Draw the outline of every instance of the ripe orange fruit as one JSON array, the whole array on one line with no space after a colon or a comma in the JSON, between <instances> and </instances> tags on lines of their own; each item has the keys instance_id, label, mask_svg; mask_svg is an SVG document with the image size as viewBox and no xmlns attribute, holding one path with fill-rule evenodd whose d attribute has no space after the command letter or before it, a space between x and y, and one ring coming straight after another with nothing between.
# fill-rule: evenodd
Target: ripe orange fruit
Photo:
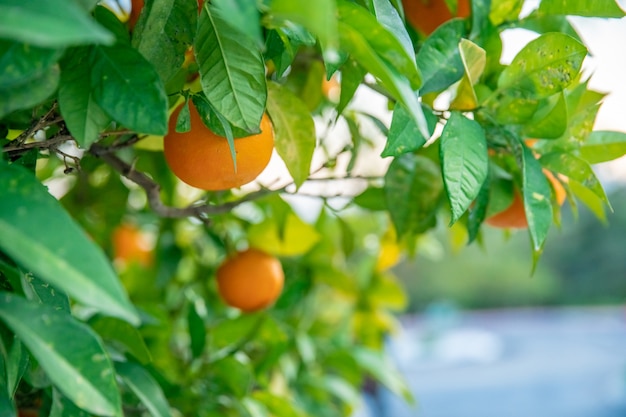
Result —
<instances>
[{"instance_id":1,"label":"ripe orange fruit","mask_svg":"<svg viewBox=\"0 0 626 417\"><path fill-rule=\"evenodd\" d=\"M458 0L457 13L453 16L446 4L445 0L407 0L403 2L406 17L411 24L417 29L427 35L429 35L439 26L454 17L469 17L471 11L470 0Z\"/></svg>"},{"instance_id":2,"label":"ripe orange fruit","mask_svg":"<svg viewBox=\"0 0 626 417\"><path fill-rule=\"evenodd\" d=\"M144 266L149 266L152 262L153 256L152 251L152 247L149 241L141 230L132 224L125 223L117 227L114 231L112 237L113 255L115 261L127 264L135 262Z\"/></svg>"},{"instance_id":3,"label":"ripe orange fruit","mask_svg":"<svg viewBox=\"0 0 626 417\"><path fill-rule=\"evenodd\" d=\"M329 100L335 102L339 101L340 93L340 84L335 73L329 80L325 76L323 79L321 88L324 96Z\"/></svg>"},{"instance_id":4,"label":"ripe orange fruit","mask_svg":"<svg viewBox=\"0 0 626 417\"><path fill-rule=\"evenodd\" d=\"M260 250L251 248L237 253L223 262L216 271L218 292L227 305L240 309L245 312L252 312L260 310L272 304L280 295L284 282L284 273L280 261L275 257Z\"/></svg>"},{"instance_id":5,"label":"ripe orange fruit","mask_svg":"<svg viewBox=\"0 0 626 417\"><path fill-rule=\"evenodd\" d=\"M190 132L180 133L175 131L176 121L182 106L177 109L172 115L169 122L169 132L164 139L164 153L166 161L175 175L186 183L194 187L206 190L223 190L238 187L254 180L266 167L271 157L274 145L274 136L271 123L268 116L264 114L261 123L261 133L241 138L235 139L236 163L236 171L227 139L217 135L204 125L198 112L193 103L189 101L191 128Z\"/></svg>"},{"instance_id":6,"label":"ripe orange fruit","mask_svg":"<svg viewBox=\"0 0 626 417\"><path fill-rule=\"evenodd\" d=\"M491 226L499 228L517 228L522 229L528 227L523 201L520 194L517 190L514 190L514 195L513 200L510 206L504 210L486 219L485 222Z\"/></svg>"},{"instance_id":7,"label":"ripe orange fruit","mask_svg":"<svg viewBox=\"0 0 626 417\"><path fill-rule=\"evenodd\" d=\"M523 202L521 195L517 190L514 190L514 195L513 200L510 206L504 210L486 219L485 222L491 226L499 228L516 228L520 229L527 228L528 225ZM543 169L544 174L549 181L553 189L557 203L562 206L566 198L566 190L557 178L547 169Z\"/></svg>"}]
</instances>

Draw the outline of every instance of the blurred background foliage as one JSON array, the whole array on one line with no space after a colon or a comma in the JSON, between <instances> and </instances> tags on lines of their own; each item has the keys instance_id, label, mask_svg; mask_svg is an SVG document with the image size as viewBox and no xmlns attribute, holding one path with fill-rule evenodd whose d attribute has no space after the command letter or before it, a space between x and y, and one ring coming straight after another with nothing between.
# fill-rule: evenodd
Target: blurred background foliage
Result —
<instances>
[{"instance_id":1,"label":"blurred background foliage","mask_svg":"<svg viewBox=\"0 0 626 417\"><path fill-rule=\"evenodd\" d=\"M617 187L612 190L609 197L615 211L607 214L606 223L602 223L588 210L574 210L566 204L562 211L561 227L552 229L546 244L544 253L533 276L529 262L530 252L527 234L523 232L505 232L485 227L482 245L473 245L461 248L456 242L454 232L442 223L428 241L416 258L403 261L393 269L407 289L409 300L408 312L420 312L433 302L442 301L454 302L459 308L472 309L537 306L623 304L626 293L626 261L624 257L624 238L626 234L626 211L619 209L626 206L626 187Z\"/></svg>"}]
</instances>

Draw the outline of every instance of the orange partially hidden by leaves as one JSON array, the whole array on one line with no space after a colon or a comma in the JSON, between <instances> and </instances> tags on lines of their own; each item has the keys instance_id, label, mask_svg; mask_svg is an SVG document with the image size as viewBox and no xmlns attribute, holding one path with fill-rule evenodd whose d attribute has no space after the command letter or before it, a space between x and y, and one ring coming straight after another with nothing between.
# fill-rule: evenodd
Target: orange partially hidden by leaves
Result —
<instances>
[{"instance_id":1,"label":"orange partially hidden by leaves","mask_svg":"<svg viewBox=\"0 0 626 417\"><path fill-rule=\"evenodd\" d=\"M528 225L522 198L519 192L515 189L514 194L513 201L509 207L502 211L486 219L485 222L491 226L499 228L515 228L520 229L527 228ZM554 192L556 202L560 205L562 205L566 198L566 190L558 179L547 169L543 169L544 174L551 184Z\"/></svg>"},{"instance_id":2,"label":"orange partially hidden by leaves","mask_svg":"<svg viewBox=\"0 0 626 417\"><path fill-rule=\"evenodd\" d=\"M336 75L332 75L330 79L324 77L322 83L322 91L324 95L327 99L335 102L339 101L340 93L340 84L338 80Z\"/></svg>"},{"instance_id":3,"label":"orange partially hidden by leaves","mask_svg":"<svg viewBox=\"0 0 626 417\"><path fill-rule=\"evenodd\" d=\"M189 102L191 130L184 133L175 132L176 122L182 106L175 110L169 121L169 131L164 140L164 152L165 158L170 168L176 176L186 183L194 187L206 190L223 190L239 187L254 180L265 168L270 160L274 145L274 136L271 123L268 116L264 114L261 121L261 133L245 137L234 139L236 154L236 171L227 139L216 134L206 127L193 103Z\"/></svg>"},{"instance_id":4,"label":"orange partially hidden by leaves","mask_svg":"<svg viewBox=\"0 0 626 417\"><path fill-rule=\"evenodd\" d=\"M216 274L217 278L218 292L222 298L229 306L237 308L245 312L252 312L260 310L269 306L280 296L284 282L284 273L280 261L273 256L257 249L247 249L225 260L218 268Z\"/></svg>"},{"instance_id":5,"label":"orange partially hidden by leaves","mask_svg":"<svg viewBox=\"0 0 626 417\"><path fill-rule=\"evenodd\" d=\"M129 17L128 22L129 28L132 30L135 26L139 18L142 8L143 10L144 4L144 0L131 0L131 8Z\"/></svg>"},{"instance_id":6,"label":"orange partially hidden by leaves","mask_svg":"<svg viewBox=\"0 0 626 417\"><path fill-rule=\"evenodd\" d=\"M153 256L152 251L152 247L149 241L141 230L132 224L122 224L115 229L112 236L113 255L115 261L129 264L134 262L144 266L149 266L152 262Z\"/></svg>"},{"instance_id":7,"label":"orange partially hidden by leaves","mask_svg":"<svg viewBox=\"0 0 626 417\"><path fill-rule=\"evenodd\" d=\"M438 26L455 17L468 17L471 11L470 0L458 0L457 13L453 16L448 7L445 0L405 0L403 4L407 20L417 29L429 36Z\"/></svg>"},{"instance_id":8,"label":"orange partially hidden by leaves","mask_svg":"<svg viewBox=\"0 0 626 417\"><path fill-rule=\"evenodd\" d=\"M518 228L522 229L528 227L523 201L519 192L515 189L513 200L510 206L504 210L486 219L485 222L491 226L499 228Z\"/></svg>"}]
</instances>

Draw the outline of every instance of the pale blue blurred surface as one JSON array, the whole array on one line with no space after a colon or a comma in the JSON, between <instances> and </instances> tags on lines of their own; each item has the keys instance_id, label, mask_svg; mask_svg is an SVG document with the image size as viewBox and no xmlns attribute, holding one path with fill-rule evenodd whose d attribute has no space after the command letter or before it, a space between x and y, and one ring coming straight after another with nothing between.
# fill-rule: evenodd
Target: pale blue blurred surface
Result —
<instances>
[{"instance_id":1,"label":"pale blue blurred surface","mask_svg":"<svg viewBox=\"0 0 626 417\"><path fill-rule=\"evenodd\" d=\"M462 313L442 304L425 315L404 321L404 330L390 342L389 349L409 384L419 404L414 408L407 406L402 400L383 390L378 399L382 412L375 413L370 405L356 415L379 417L626 417L626 309L622 307L514 310Z\"/></svg>"}]
</instances>

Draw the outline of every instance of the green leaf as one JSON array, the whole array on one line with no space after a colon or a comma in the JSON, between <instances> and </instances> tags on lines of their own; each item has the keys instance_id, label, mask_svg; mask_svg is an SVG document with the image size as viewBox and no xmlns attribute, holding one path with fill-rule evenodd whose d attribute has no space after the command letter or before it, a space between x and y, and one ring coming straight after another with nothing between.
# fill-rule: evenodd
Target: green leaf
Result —
<instances>
[{"instance_id":1,"label":"green leaf","mask_svg":"<svg viewBox=\"0 0 626 417\"><path fill-rule=\"evenodd\" d=\"M6 374L7 390L11 398L13 399L18 388L19 384L27 369L29 364L29 358L30 356L23 344L18 338L14 336L14 339L8 351L6 361Z\"/></svg>"},{"instance_id":2,"label":"green leaf","mask_svg":"<svg viewBox=\"0 0 626 417\"><path fill-rule=\"evenodd\" d=\"M318 38L323 48L325 59L332 61L336 60L336 49L338 44L336 20L336 7L335 0L319 0L314 2L310 2L286 0L271 0L270 7L270 16L279 23L283 23L283 21L289 21L301 25Z\"/></svg>"},{"instance_id":3,"label":"green leaf","mask_svg":"<svg viewBox=\"0 0 626 417\"><path fill-rule=\"evenodd\" d=\"M533 248L534 252L539 252L542 248L552 222L551 188L542 170L541 164L535 158L531 150L527 147L520 144L522 148L522 172L523 194L523 201Z\"/></svg>"},{"instance_id":4,"label":"green leaf","mask_svg":"<svg viewBox=\"0 0 626 417\"><path fill-rule=\"evenodd\" d=\"M109 8L99 4L93 11L93 15L97 22L105 28L115 36L117 42L128 44L130 41L130 34L128 30L128 26L118 18L118 16Z\"/></svg>"},{"instance_id":5,"label":"green leaf","mask_svg":"<svg viewBox=\"0 0 626 417\"><path fill-rule=\"evenodd\" d=\"M337 115L342 113L353 98L358 88L361 84L367 72L358 62L351 58L349 58L342 67L341 72L341 80L340 97L339 102L336 107Z\"/></svg>"},{"instance_id":6,"label":"green leaf","mask_svg":"<svg viewBox=\"0 0 626 417\"><path fill-rule=\"evenodd\" d=\"M427 141L433 133L438 120L437 116L434 115L431 110L424 106L422 106L427 122L429 137L424 137L412 117L402 104L396 103L393 112L391 124L387 138L387 142L381 154L381 157L396 156L417 150L424 146Z\"/></svg>"},{"instance_id":7,"label":"green leaf","mask_svg":"<svg viewBox=\"0 0 626 417\"><path fill-rule=\"evenodd\" d=\"M122 352L126 352L130 354L142 364L149 364L152 360L151 354L139 330L126 322L116 318L97 315L90 319L88 323L94 331L98 333L103 340L113 345Z\"/></svg>"},{"instance_id":8,"label":"green leaf","mask_svg":"<svg viewBox=\"0 0 626 417\"><path fill-rule=\"evenodd\" d=\"M539 106L539 100L526 97L525 92L518 90L504 90L502 91L497 91L485 101L485 106L495 111L495 115L496 121L500 124L528 124L536 112Z\"/></svg>"},{"instance_id":9,"label":"green leaf","mask_svg":"<svg viewBox=\"0 0 626 417\"><path fill-rule=\"evenodd\" d=\"M542 34L552 32L559 32L570 36L579 41L581 41L580 37L576 30L572 25L567 16L563 15L539 15L533 12L531 15L519 21L514 25L518 28L527 29Z\"/></svg>"},{"instance_id":10,"label":"green leaf","mask_svg":"<svg viewBox=\"0 0 626 417\"><path fill-rule=\"evenodd\" d=\"M263 46L263 38L260 21L260 14L256 2L251 2L247 0L213 0L212 4L222 11L222 16L226 17L231 26L237 28L244 34L255 41L259 46Z\"/></svg>"},{"instance_id":11,"label":"green leaf","mask_svg":"<svg viewBox=\"0 0 626 417\"><path fill-rule=\"evenodd\" d=\"M297 187L300 187L309 176L311 162L316 143L315 127L310 112L302 101L288 89L276 83L270 82L268 86L268 112L271 118L275 135L275 148L285 163Z\"/></svg>"},{"instance_id":12,"label":"green leaf","mask_svg":"<svg viewBox=\"0 0 626 417\"><path fill-rule=\"evenodd\" d=\"M441 136L440 153L444 183L451 209L451 216L450 225L454 224L465 212L477 196L487 177L489 165L485 133L479 123L464 117L461 113L453 112L444 128Z\"/></svg>"},{"instance_id":13,"label":"green leaf","mask_svg":"<svg viewBox=\"0 0 626 417\"><path fill-rule=\"evenodd\" d=\"M99 138L100 133L108 126L111 120L109 116L96 102L92 88L91 71L91 65L89 57L90 51L87 47L71 49L61 64L61 77L58 95L59 109L70 132L80 146L86 149Z\"/></svg>"},{"instance_id":14,"label":"green leaf","mask_svg":"<svg viewBox=\"0 0 626 417\"><path fill-rule=\"evenodd\" d=\"M340 37L342 48L344 47L344 41L341 31L347 26L354 30L358 31L363 40L391 67L397 69L398 72L408 79L412 88L416 89L420 87L422 83L422 78L416 64L413 50L411 46L407 45L405 41L399 38L382 23L382 24L371 14L364 8L353 3L343 0L338 0L338 15L340 23ZM362 66L366 66L364 63L360 62ZM396 22L403 28L400 22ZM352 51L348 50L346 51L352 54Z\"/></svg>"},{"instance_id":15,"label":"green leaf","mask_svg":"<svg viewBox=\"0 0 626 417\"><path fill-rule=\"evenodd\" d=\"M94 100L107 114L127 128L140 133L163 135L167 133L168 111L167 98L163 84L153 66L135 49L127 45L119 44L112 47L95 46L92 50L90 59L91 69L91 84Z\"/></svg>"},{"instance_id":16,"label":"green leaf","mask_svg":"<svg viewBox=\"0 0 626 417\"><path fill-rule=\"evenodd\" d=\"M592 131L587 137L580 149L580 156L591 164L606 162L616 159L626 154L626 133L615 131Z\"/></svg>"},{"instance_id":17,"label":"green leaf","mask_svg":"<svg viewBox=\"0 0 626 417\"><path fill-rule=\"evenodd\" d=\"M365 296L370 304L379 308L383 308L393 310L400 311L406 308L407 304L407 295L402 286L394 276L389 274L385 275L381 274L376 276L375 280L372 283L366 290Z\"/></svg>"},{"instance_id":18,"label":"green leaf","mask_svg":"<svg viewBox=\"0 0 626 417\"><path fill-rule=\"evenodd\" d=\"M569 181L569 188L578 199L589 208L594 215L603 223L607 224L607 221L605 209L605 205L599 197L588 188L579 183L575 181Z\"/></svg>"},{"instance_id":19,"label":"green leaf","mask_svg":"<svg viewBox=\"0 0 626 417\"><path fill-rule=\"evenodd\" d=\"M543 106L538 109L530 121L526 123L523 129L524 136L534 138L555 139L561 137L567 128L568 116L568 111L566 102L563 93L548 100Z\"/></svg>"},{"instance_id":20,"label":"green leaf","mask_svg":"<svg viewBox=\"0 0 626 417\"><path fill-rule=\"evenodd\" d=\"M113 44L115 37L96 23L90 18L86 10L82 9L75 1L59 0L33 1L9 0L1 0L0 5L0 37L43 47L60 47L91 44Z\"/></svg>"},{"instance_id":21,"label":"green leaf","mask_svg":"<svg viewBox=\"0 0 626 417\"><path fill-rule=\"evenodd\" d=\"M90 414L83 410L79 408L58 390L53 388L52 393L52 402L49 417L90 417Z\"/></svg>"},{"instance_id":22,"label":"green leaf","mask_svg":"<svg viewBox=\"0 0 626 417\"><path fill-rule=\"evenodd\" d=\"M19 84L15 84L9 88L0 88L0 96L3 98L0 101L0 119L13 111L31 108L49 98L56 91L59 81L60 71L58 65L55 64L39 76L35 78L29 79Z\"/></svg>"},{"instance_id":23,"label":"green leaf","mask_svg":"<svg viewBox=\"0 0 626 417\"><path fill-rule=\"evenodd\" d=\"M462 39L459 45L459 49L464 68L464 74L457 89L455 97L451 104L450 108L458 110L473 110L477 108L478 104L478 100L474 90L474 86L479 80L485 69L486 63L486 51L474 43L466 39Z\"/></svg>"},{"instance_id":24,"label":"green leaf","mask_svg":"<svg viewBox=\"0 0 626 417\"><path fill-rule=\"evenodd\" d=\"M79 407L95 414L109 416L122 416L120 394L115 379L113 365L97 335L87 326L66 313L58 311L48 306L31 302L9 293L4 293L0 298L0 317L6 324L25 344L58 389Z\"/></svg>"},{"instance_id":25,"label":"green leaf","mask_svg":"<svg viewBox=\"0 0 626 417\"><path fill-rule=\"evenodd\" d=\"M212 363L212 373L219 382L229 388L232 393L238 398L243 397L248 394L254 382L254 372L249 359L242 353L227 357Z\"/></svg>"},{"instance_id":26,"label":"green leaf","mask_svg":"<svg viewBox=\"0 0 626 417\"><path fill-rule=\"evenodd\" d=\"M421 94L442 91L461 79L465 71L458 46L462 39L466 34L466 26L464 21L460 19L452 19L439 27L428 37L420 49L417 56L417 64L422 74L423 80L423 84L420 90Z\"/></svg>"},{"instance_id":27,"label":"green leaf","mask_svg":"<svg viewBox=\"0 0 626 417\"><path fill-rule=\"evenodd\" d=\"M439 206L443 190L440 170L436 163L425 157L412 154L405 154L395 159L391 164L385 177L385 198L390 215L396 229L401 236L411 232L417 234L422 233L436 225L436 212Z\"/></svg>"},{"instance_id":28,"label":"green leaf","mask_svg":"<svg viewBox=\"0 0 626 417\"><path fill-rule=\"evenodd\" d=\"M15 417L16 413L15 406L13 400L9 397L8 393L4 388L2 379L0 379L0 409L3 412L2 417Z\"/></svg>"},{"instance_id":29,"label":"green leaf","mask_svg":"<svg viewBox=\"0 0 626 417\"><path fill-rule=\"evenodd\" d=\"M353 199L353 202L357 205L366 209L374 211L381 211L387 209L385 198L385 189L381 187L369 187L364 191Z\"/></svg>"},{"instance_id":30,"label":"green leaf","mask_svg":"<svg viewBox=\"0 0 626 417\"><path fill-rule=\"evenodd\" d=\"M282 397L267 391L256 390L252 395L253 398L263 404L268 410L273 417L304 417L309 416L297 406L291 398Z\"/></svg>"},{"instance_id":31,"label":"green leaf","mask_svg":"<svg viewBox=\"0 0 626 417\"><path fill-rule=\"evenodd\" d=\"M192 43L194 38L197 21L197 14L198 6L196 1L190 0L164 0L158 1L146 2L140 20L137 24L133 33L132 45L151 63L158 73L161 79L165 84L176 73L183 63L185 52Z\"/></svg>"},{"instance_id":32,"label":"green leaf","mask_svg":"<svg viewBox=\"0 0 626 417\"><path fill-rule=\"evenodd\" d=\"M56 63L63 53L63 49L57 49L43 48L16 42L0 39L0 89L8 89L14 86L19 85L29 80L40 77L52 67Z\"/></svg>"},{"instance_id":33,"label":"green leaf","mask_svg":"<svg viewBox=\"0 0 626 417\"><path fill-rule=\"evenodd\" d=\"M610 209L610 204L602 185L596 176L592 168L587 161L568 153L548 153L541 157L540 162L542 165L555 172L560 173L571 179L576 181L588 188L605 203Z\"/></svg>"},{"instance_id":34,"label":"green leaf","mask_svg":"<svg viewBox=\"0 0 626 417\"><path fill-rule=\"evenodd\" d=\"M0 248L20 265L42 279L49 282L78 300L103 312L123 319L135 324L139 324L139 318L105 256L101 249L93 243L42 184L26 169L0 161L0 199L3 203L0 208Z\"/></svg>"},{"instance_id":35,"label":"green leaf","mask_svg":"<svg viewBox=\"0 0 626 417\"><path fill-rule=\"evenodd\" d=\"M267 60L271 59L274 63L276 68L276 73L278 77L282 77L284 73L292 63L298 51L301 46L315 46L315 38L300 25L292 24L287 27L282 27L269 31L266 40L266 49L265 56Z\"/></svg>"},{"instance_id":36,"label":"green leaf","mask_svg":"<svg viewBox=\"0 0 626 417\"><path fill-rule=\"evenodd\" d=\"M66 293L58 289L54 286L38 278L31 274L24 274L22 277L22 287L26 296L29 300L41 303L49 306L58 311L62 311L67 313L71 313L69 299Z\"/></svg>"},{"instance_id":37,"label":"green leaf","mask_svg":"<svg viewBox=\"0 0 626 417\"><path fill-rule=\"evenodd\" d=\"M212 6L205 6L200 16L199 25L194 47L200 71L202 89L211 105L233 125L252 133L258 130L262 116L265 110L267 92L264 61L254 41L246 37L242 37L239 31L229 25L219 10Z\"/></svg>"},{"instance_id":38,"label":"green leaf","mask_svg":"<svg viewBox=\"0 0 626 417\"><path fill-rule=\"evenodd\" d=\"M342 49L351 54L352 58L367 71L379 79L383 85L395 99L403 104L407 109L415 121L423 136L429 136L426 120L419 101L408 80L377 54L376 46L370 44L368 39L364 36L362 28L354 27L350 25L354 22L346 22L340 21L340 40Z\"/></svg>"},{"instance_id":39,"label":"green leaf","mask_svg":"<svg viewBox=\"0 0 626 417\"><path fill-rule=\"evenodd\" d=\"M488 177L482 185L473 205L470 206L469 211L467 227L468 238L467 239L467 245L471 244L479 235L481 225L487 217L487 211L490 201L490 184L491 182L488 173Z\"/></svg>"},{"instance_id":40,"label":"green leaf","mask_svg":"<svg viewBox=\"0 0 626 417\"><path fill-rule=\"evenodd\" d=\"M537 13L544 14L573 15L590 17L621 18L626 14L620 7L618 2L614 0L596 0L592 1L580 0L542 0Z\"/></svg>"},{"instance_id":41,"label":"green leaf","mask_svg":"<svg viewBox=\"0 0 626 417\"><path fill-rule=\"evenodd\" d=\"M515 57L509 66L504 69L498 80L498 86L499 90L510 89L521 91L525 97L538 98L544 98L561 91L573 82L579 72L587 52L586 47L575 39L567 35L559 33L547 33L528 43Z\"/></svg>"},{"instance_id":42,"label":"green leaf","mask_svg":"<svg viewBox=\"0 0 626 417\"><path fill-rule=\"evenodd\" d=\"M189 132L191 129L191 125L189 105L189 101L186 99L179 113L176 121L175 130L176 132L181 133Z\"/></svg>"},{"instance_id":43,"label":"green leaf","mask_svg":"<svg viewBox=\"0 0 626 417\"><path fill-rule=\"evenodd\" d=\"M489 19L492 23L492 24L497 26L508 21L514 21L518 18L525 0L493 0L491 3L491 9L489 13Z\"/></svg>"},{"instance_id":44,"label":"green leaf","mask_svg":"<svg viewBox=\"0 0 626 417\"><path fill-rule=\"evenodd\" d=\"M188 330L190 338L190 346L193 359L200 357L203 353L206 346L206 327L203 318L199 313L194 300L190 300L189 305L188 303L187 320Z\"/></svg>"},{"instance_id":45,"label":"green leaf","mask_svg":"<svg viewBox=\"0 0 626 417\"><path fill-rule=\"evenodd\" d=\"M301 255L309 251L320 239L320 235L310 224L306 223L291 211L285 214L284 219L272 212L271 220L264 221L250 226L247 231L247 237L251 246L255 247L278 256L296 256Z\"/></svg>"},{"instance_id":46,"label":"green leaf","mask_svg":"<svg viewBox=\"0 0 626 417\"><path fill-rule=\"evenodd\" d=\"M414 63L416 58L413 44L407 31L402 18L400 16L397 9L393 6L389 0L373 0L373 6L376 17L380 24L397 38L407 55Z\"/></svg>"},{"instance_id":47,"label":"green leaf","mask_svg":"<svg viewBox=\"0 0 626 417\"><path fill-rule=\"evenodd\" d=\"M165 396L161 388L149 372L137 364L130 362L118 362L114 365L116 371L123 381L141 401L153 417L166 417L171 416L169 405Z\"/></svg>"},{"instance_id":48,"label":"green leaf","mask_svg":"<svg viewBox=\"0 0 626 417\"><path fill-rule=\"evenodd\" d=\"M392 392L403 397L408 403L414 403L415 401L405 380L395 367L382 353L361 347L354 347L352 353L354 358L360 367L364 369L383 385Z\"/></svg>"}]
</instances>

